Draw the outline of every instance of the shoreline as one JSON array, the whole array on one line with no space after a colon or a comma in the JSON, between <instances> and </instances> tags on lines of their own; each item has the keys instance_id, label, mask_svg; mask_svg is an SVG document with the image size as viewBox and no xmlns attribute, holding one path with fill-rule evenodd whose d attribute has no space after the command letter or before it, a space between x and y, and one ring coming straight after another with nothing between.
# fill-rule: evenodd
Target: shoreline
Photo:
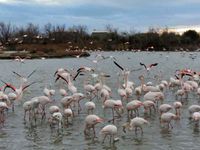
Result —
<instances>
[{"instance_id":1,"label":"shoreline","mask_svg":"<svg viewBox=\"0 0 200 150\"><path fill-rule=\"evenodd\" d=\"M0 59L14 59L18 56L22 58L26 58L27 57L29 59L34 59L49 58L69 58L84 57L89 57L90 55L90 53L85 51L84 52L82 51L74 51L66 52L66 53L62 55L50 54L36 55L38 54L32 54L28 52L15 52L15 53L13 52L9 54L10 53L5 53L10 51L2 51L0 54Z\"/></svg>"},{"instance_id":2,"label":"shoreline","mask_svg":"<svg viewBox=\"0 0 200 150\"><path fill-rule=\"evenodd\" d=\"M149 53L155 53L159 52L160 54L160 52L165 53L175 53L180 52L187 53L200 52L199 50L197 51L134 51L128 50L130 51L124 50L111 50L107 51L109 50L103 51L104 50L98 51L90 51L90 49L88 53L88 51L81 52L83 51L77 51L68 53L65 55L41 55L43 56L36 55L32 55L27 53L27 55L22 54L17 52L18 53L14 53L11 55L0 54L0 60L9 59L14 59L18 56L22 58L30 57L27 59L40 59L45 58L49 59L58 58L72 58L89 57L90 55L90 53L97 52L127 52L138 53L142 52Z\"/></svg>"}]
</instances>

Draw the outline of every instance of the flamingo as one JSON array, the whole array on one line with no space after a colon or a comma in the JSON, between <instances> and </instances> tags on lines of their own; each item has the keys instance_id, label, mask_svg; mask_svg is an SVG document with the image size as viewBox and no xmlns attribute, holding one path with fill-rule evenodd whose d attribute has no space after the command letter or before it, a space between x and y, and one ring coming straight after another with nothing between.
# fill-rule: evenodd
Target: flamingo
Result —
<instances>
[{"instance_id":1,"label":"flamingo","mask_svg":"<svg viewBox=\"0 0 200 150\"><path fill-rule=\"evenodd\" d=\"M63 98L64 97L68 95L68 94L64 88L60 88L59 91L59 92Z\"/></svg>"},{"instance_id":2,"label":"flamingo","mask_svg":"<svg viewBox=\"0 0 200 150\"><path fill-rule=\"evenodd\" d=\"M149 65L145 65L145 64L140 62L140 65L143 66L144 66L144 68L148 71L150 71L151 68L158 65L158 63L154 63Z\"/></svg>"},{"instance_id":3,"label":"flamingo","mask_svg":"<svg viewBox=\"0 0 200 150\"><path fill-rule=\"evenodd\" d=\"M181 112L180 111L181 107L182 109L182 103L177 101L173 103L173 105L175 109L176 113L175 114L180 117Z\"/></svg>"},{"instance_id":4,"label":"flamingo","mask_svg":"<svg viewBox=\"0 0 200 150\"><path fill-rule=\"evenodd\" d=\"M49 113L52 114L55 112L60 112L60 108L58 106L54 105L52 106L50 106L49 109Z\"/></svg>"},{"instance_id":5,"label":"flamingo","mask_svg":"<svg viewBox=\"0 0 200 150\"><path fill-rule=\"evenodd\" d=\"M102 143L104 143L105 140L107 136L110 136L110 144L111 142L114 143L116 139L115 138L116 134L117 136L117 127L114 125L107 125L101 129L100 133L103 137L104 136Z\"/></svg>"},{"instance_id":6,"label":"flamingo","mask_svg":"<svg viewBox=\"0 0 200 150\"><path fill-rule=\"evenodd\" d=\"M75 93L72 95L73 101L78 103L78 114L79 114L82 108L81 109L80 101L85 98L85 95L81 93Z\"/></svg>"},{"instance_id":7,"label":"flamingo","mask_svg":"<svg viewBox=\"0 0 200 150\"><path fill-rule=\"evenodd\" d=\"M135 112L135 116L139 116L139 113L138 108L144 105L143 104L141 101L137 100L132 100L131 102L127 103L126 107L127 111L127 117L129 121L130 119L130 114L132 117L133 110ZM131 110L131 115L130 113Z\"/></svg>"},{"instance_id":8,"label":"flamingo","mask_svg":"<svg viewBox=\"0 0 200 150\"><path fill-rule=\"evenodd\" d=\"M172 113L168 112L164 113L161 115L161 117L160 123L162 124L167 123L167 127L169 130L170 126L172 129L173 127L171 124L171 120L176 120L180 118L176 115Z\"/></svg>"},{"instance_id":9,"label":"flamingo","mask_svg":"<svg viewBox=\"0 0 200 150\"><path fill-rule=\"evenodd\" d=\"M93 114L93 112L96 107L95 103L91 101L85 103L85 107L89 116L90 112Z\"/></svg>"},{"instance_id":10,"label":"flamingo","mask_svg":"<svg viewBox=\"0 0 200 150\"><path fill-rule=\"evenodd\" d=\"M86 132L92 128L93 130L94 137L96 137L95 126L97 124L103 122L103 119L99 117L96 115L88 115L85 119L85 123L84 134L87 135L89 134Z\"/></svg>"},{"instance_id":11,"label":"flamingo","mask_svg":"<svg viewBox=\"0 0 200 150\"><path fill-rule=\"evenodd\" d=\"M90 98L90 102L93 98L92 97L92 94L97 95L95 94L96 90L94 86L88 83L87 84L85 79L84 81L84 86L83 84L85 93L86 95L87 93Z\"/></svg>"},{"instance_id":12,"label":"flamingo","mask_svg":"<svg viewBox=\"0 0 200 150\"><path fill-rule=\"evenodd\" d=\"M137 134L137 128L140 128L141 132L141 134L143 134L143 130L142 126L146 124L147 124L148 126L149 122L143 118L139 117L134 117L136 118L131 119L131 121L127 123L126 122L123 126L123 130L126 134L126 128L130 129L128 130L133 130L134 127L135 129L135 134Z\"/></svg>"},{"instance_id":13,"label":"flamingo","mask_svg":"<svg viewBox=\"0 0 200 150\"><path fill-rule=\"evenodd\" d=\"M103 104L103 108L105 109L106 108L111 108L112 112L112 117L113 117L112 121L114 122L114 117L115 119L114 112L114 111L119 114L118 110L123 109L123 106L121 100L117 100L109 99L110 100L106 100Z\"/></svg>"},{"instance_id":14,"label":"flamingo","mask_svg":"<svg viewBox=\"0 0 200 150\"><path fill-rule=\"evenodd\" d=\"M110 98L110 94L108 90L104 88L102 88L100 92L101 100L102 98L103 103L108 99Z\"/></svg>"},{"instance_id":15,"label":"flamingo","mask_svg":"<svg viewBox=\"0 0 200 150\"><path fill-rule=\"evenodd\" d=\"M191 105L188 109L190 115L189 119L193 118L192 117L192 114L195 112L199 112L200 110L200 106L198 105Z\"/></svg>"},{"instance_id":16,"label":"flamingo","mask_svg":"<svg viewBox=\"0 0 200 150\"><path fill-rule=\"evenodd\" d=\"M63 116L66 121L67 124L69 124L69 117L71 117L71 121L73 116L73 111L69 108L66 109L64 109Z\"/></svg>"},{"instance_id":17,"label":"flamingo","mask_svg":"<svg viewBox=\"0 0 200 150\"><path fill-rule=\"evenodd\" d=\"M40 96L38 97L37 98L39 102L39 108L41 112L42 120L46 117L46 110L45 112L46 105L54 101L50 99L52 98L45 96Z\"/></svg>"},{"instance_id":18,"label":"flamingo","mask_svg":"<svg viewBox=\"0 0 200 150\"><path fill-rule=\"evenodd\" d=\"M144 109L144 113L147 113L148 110L148 108L151 115L151 108L155 109L154 110L155 113L156 111L156 107L154 102L149 100L143 102Z\"/></svg>"},{"instance_id":19,"label":"flamingo","mask_svg":"<svg viewBox=\"0 0 200 150\"><path fill-rule=\"evenodd\" d=\"M139 100L142 94L142 86L139 86L135 88L134 91L137 98Z\"/></svg>"},{"instance_id":20,"label":"flamingo","mask_svg":"<svg viewBox=\"0 0 200 150\"><path fill-rule=\"evenodd\" d=\"M63 98L60 100L60 102L61 104L64 109L71 107L70 105L73 101L74 100L72 96L67 96Z\"/></svg>"},{"instance_id":21,"label":"flamingo","mask_svg":"<svg viewBox=\"0 0 200 150\"><path fill-rule=\"evenodd\" d=\"M23 106L24 112L24 120L26 123L26 114L28 111L29 115L29 121L33 118L35 118L35 123L36 121L36 114L38 110L39 102L38 98L36 97L33 98L29 101L24 102Z\"/></svg>"},{"instance_id":22,"label":"flamingo","mask_svg":"<svg viewBox=\"0 0 200 150\"><path fill-rule=\"evenodd\" d=\"M4 111L9 108L7 104L4 102L0 102L0 125L4 126L5 118L5 116Z\"/></svg>"},{"instance_id":23,"label":"flamingo","mask_svg":"<svg viewBox=\"0 0 200 150\"><path fill-rule=\"evenodd\" d=\"M139 78L141 82L142 91L144 91L146 93L151 91L152 92L160 92L160 91L159 87L153 86L152 84L148 85L145 85L144 82L144 76L142 75L140 76L139 77Z\"/></svg>"},{"instance_id":24,"label":"flamingo","mask_svg":"<svg viewBox=\"0 0 200 150\"><path fill-rule=\"evenodd\" d=\"M161 92L149 92L145 94L144 97L145 102L146 100L150 100L156 102L158 108L158 102L161 101L161 105L163 103L164 99L164 94Z\"/></svg>"},{"instance_id":25,"label":"flamingo","mask_svg":"<svg viewBox=\"0 0 200 150\"><path fill-rule=\"evenodd\" d=\"M22 84L26 84L28 80L36 71L36 69L32 71L27 77L22 75L21 75L18 73L14 71L11 71L20 78L22 82Z\"/></svg>"},{"instance_id":26,"label":"flamingo","mask_svg":"<svg viewBox=\"0 0 200 150\"><path fill-rule=\"evenodd\" d=\"M16 93L9 93L8 96L10 97L8 97L11 101L12 109L14 112L14 101L18 101L22 99L23 95L23 93L25 90L27 88L32 85L36 83L37 82L33 82L27 85L23 85L21 84L19 88L14 87L13 85L5 82L1 80L3 82L6 84L4 88L4 92L6 89L6 88L10 88Z\"/></svg>"},{"instance_id":27,"label":"flamingo","mask_svg":"<svg viewBox=\"0 0 200 150\"><path fill-rule=\"evenodd\" d=\"M169 87L177 87L181 86L181 81L178 79L180 78L176 79L172 77L170 77Z\"/></svg>"},{"instance_id":28,"label":"flamingo","mask_svg":"<svg viewBox=\"0 0 200 150\"><path fill-rule=\"evenodd\" d=\"M172 108L172 106L168 104L162 104L161 106L160 104L159 111L161 116L162 114L167 112L171 110Z\"/></svg>"},{"instance_id":29,"label":"flamingo","mask_svg":"<svg viewBox=\"0 0 200 150\"><path fill-rule=\"evenodd\" d=\"M14 60L21 63L25 63L26 58L27 59L30 59L30 57L28 56L24 58L19 57L21 56L16 56Z\"/></svg>"},{"instance_id":30,"label":"flamingo","mask_svg":"<svg viewBox=\"0 0 200 150\"><path fill-rule=\"evenodd\" d=\"M50 122L50 126L52 126L53 121L55 120L57 125L58 125L58 133L61 128L62 130L63 120L63 114L62 116L61 112L54 112L52 115L52 122Z\"/></svg>"},{"instance_id":31,"label":"flamingo","mask_svg":"<svg viewBox=\"0 0 200 150\"><path fill-rule=\"evenodd\" d=\"M192 119L195 123L196 126L200 125L199 124L200 116L200 112L194 112L192 115Z\"/></svg>"}]
</instances>

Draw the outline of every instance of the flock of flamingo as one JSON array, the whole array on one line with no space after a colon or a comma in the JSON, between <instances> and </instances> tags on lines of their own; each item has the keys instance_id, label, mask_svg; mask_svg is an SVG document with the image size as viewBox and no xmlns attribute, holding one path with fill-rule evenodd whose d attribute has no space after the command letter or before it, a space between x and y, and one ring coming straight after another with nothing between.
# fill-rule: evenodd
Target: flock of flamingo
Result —
<instances>
[{"instance_id":1,"label":"flock of flamingo","mask_svg":"<svg viewBox=\"0 0 200 150\"><path fill-rule=\"evenodd\" d=\"M181 121L181 113L183 110L183 106L187 100L189 94L194 93L200 97L200 89L199 84L200 78L198 72L190 69L179 69L167 80L159 78L159 75L156 76L157 84L155 84L151 81L146 82L146 78L144 74L137 77L141 84L137 85L129 78L132 72L143 69L147 76L151 72L151 68L156 70L159 63L154 62L149 65L139 62L141 68L133 70L126 69L118 62L116 58L112 56L106 57L100 54L98 54L93 62L95 67L83 66L72 72L69 68L58 68L54 74L55 84L59 84L59 89L54 89L45 87L43 91L44 95L40 96L31 97L23 103L24 117L24 122L37 124L38 121L42 120L47 122L52 130L56 129L60 133L69 126L73 126L73 118L78 118L80 113L85 112L84 129L81 131L85 134L83 135L95 138L99 135L103 136L102 141L103 143L108 136L111 143L121 140L117 137L119 128L125 133L128 131L134 130L135 134L139 134L143 135L143 127L151 125L151 119L144 116L150 116L153 114L158 114L154 116L159 118L161 127L172 131L172 121ZM38 71L34 69L29 75L25 76L13 71L13 74L20 78L21 85L17 87L6 81L2 80L1 81L3 85L0 89L0 124L2 128L9 122L6 121L8 110L15 111L15 103L19 102L23 97L23 93L39 82L35 81L30 83L30 78ZM112 80L111 75L98 71L98 62L106 59L110 59L118 70L116 88L110 88L106 81L107 79ZM198 126L200 118L200 105L194 104L188 107L188 118L194 124L194 128ZM174 103L172 104L165 103L165 91L174 91ZM110 119L101 117L103 115L95 112L97 105L104 110L111 110L106 112L113 116ZM122 118L126 118L126 122L122 123L120 128L116 126L116 120L120 120ZM106 124L99 132L99 134L96 133L97 126L102 123ZM55 103L54 94L58 94L63 97ZM75 84L79 80L83 81L83 85L75 86ZM18 57L16 61L24 64L24 60ZM114 92L118 93L118 98L113 98L113 94Z\"/></svg>"}]
</instances>

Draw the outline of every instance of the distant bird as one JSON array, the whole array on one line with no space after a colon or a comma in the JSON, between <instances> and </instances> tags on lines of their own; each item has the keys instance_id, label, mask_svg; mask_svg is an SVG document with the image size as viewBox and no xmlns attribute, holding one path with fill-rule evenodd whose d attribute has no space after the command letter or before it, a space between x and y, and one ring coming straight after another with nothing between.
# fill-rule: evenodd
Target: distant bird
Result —
<instances>
[{"instance_id":1,"label":"distant bird","mask_svg":"<svg viewBox=\"0 0 200 150\"><path fill-rule=\"evenodd\" d=\"M144 68L148 71L150 71L151 68L158 65L158 63L154 63L149 65L148 66L143 63L140 62L140 65L143 66L144 66Z\"/></svg>"},{"instance_id":2,"label":"distant bird","mask_svg":"<svg viewBox=\"0 0 200 150\"><path fill-rule=\"evenodd\" d=\"M19 56L15 56L15 59L14 60L21 63L25 63L23 62L27 59L30 59L30 57L28 56L24 58L22 58Z\"/></svg>"}]
</instances>

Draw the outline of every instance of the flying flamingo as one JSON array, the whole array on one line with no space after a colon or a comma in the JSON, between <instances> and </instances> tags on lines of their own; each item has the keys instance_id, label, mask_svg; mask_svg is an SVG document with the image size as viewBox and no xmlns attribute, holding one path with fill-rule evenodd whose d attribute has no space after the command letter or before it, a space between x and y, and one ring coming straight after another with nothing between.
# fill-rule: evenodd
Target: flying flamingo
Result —
<instances>
[{"instance_id":1,"label":"flying flamingo","mask_svg":"<svg viewBox=\"0 0 200 150\"><path fill-rule=\"evenodd\" d=\"M36 69L32 71L27 77L22 75L21 75L18 73L14 71L11 71L20 78L22 82L22 84L26 84L28 80L36 71Z\"/></svg>"},{"instance_id":2,"label":"flying flamingo","mask_svg":"<svg viewBox=\"0 0 200 150\"><path fill-rule=\"evenodd\" d=\"M25 62L26 59L30 59L30 56L24 57L26 58L22 58L19 56L15 56L14 62L15 61L22 63L26 63Z\"/></svg>"},{"instance_id":3,"label":"flying flamingo","mask_svg":"<svg viewBox=\"0 0 200 150\"><path fill-rule=\"evenodd\" d=\"M150 71L151 68L158 65L158 63L154 63L149 65L145 65L145 64L140 62L140 65L143 66L144 66L144 68L148 71Z\"/></svg>"},{"instance_id":4,"label":"flying flamingo","mask_svg":"<svg viewBox=\"0 0 200 150\"><path fill-rule=\"evenodd\" d=\"M34 84L38 82L33 82L27 85L23 85L21 84L19 88L17 88L11 84L7 83L2 80L0 80L4 83L5 83L4 91L7 89L5 88L10 88L15 92L13 93L9 93L8 95L10 100L11 100L12 109L14 112L14 101L16 101L21 100L23 96L23 91L24 93L25 89Z\"/></svg>"}]
</instances>

